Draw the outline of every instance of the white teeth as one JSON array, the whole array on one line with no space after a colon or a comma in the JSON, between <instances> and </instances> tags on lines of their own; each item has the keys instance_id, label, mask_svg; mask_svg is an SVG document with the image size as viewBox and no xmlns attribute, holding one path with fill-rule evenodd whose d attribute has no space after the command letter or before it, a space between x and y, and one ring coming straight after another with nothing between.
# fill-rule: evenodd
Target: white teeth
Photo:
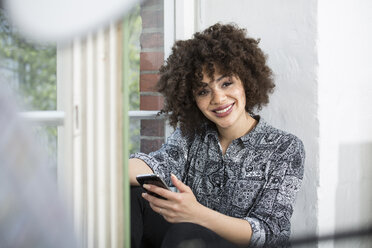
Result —
<instances>
[{"instance_id":1,"label":"white teeth","mask_svg":"<svg viewBox=\"0 0 372 248\"><path fill-rule=\"evenodd\" d=\"M224 113L231 109L233 105L230 105L230 106L222 110L216 111L218 110L214 111L219 114Z\"/></svg>"}]
</instances>

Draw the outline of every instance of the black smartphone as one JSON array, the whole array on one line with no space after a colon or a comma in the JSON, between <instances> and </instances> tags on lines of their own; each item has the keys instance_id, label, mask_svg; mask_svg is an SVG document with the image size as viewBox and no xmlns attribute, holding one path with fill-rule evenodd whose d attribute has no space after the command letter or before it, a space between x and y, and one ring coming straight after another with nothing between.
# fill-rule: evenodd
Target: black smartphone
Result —
<instances>
[{"instance_id":1,"label":"black smartphone","mask_svg":"<svg viewBox=\"0 0 372 248\"><path fill-rule=\"evenodd\" d=\"M150 184L158 186L168 190L171 190L160 176L156 174L144 174L140 175L137 175L136 179L141 186L143 186L143 184ZM147 193L156 197L163 199L165 199L164 197L160 196L159 195L152 192L150 192L145 189Z\"/></svg>"}]
</instances>

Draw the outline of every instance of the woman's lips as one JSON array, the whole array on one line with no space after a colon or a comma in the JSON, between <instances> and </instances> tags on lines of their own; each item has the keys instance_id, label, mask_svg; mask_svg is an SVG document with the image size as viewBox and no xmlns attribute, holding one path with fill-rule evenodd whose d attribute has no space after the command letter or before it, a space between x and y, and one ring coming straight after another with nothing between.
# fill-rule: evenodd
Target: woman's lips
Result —
<instances>
[{"instance_id":1,"label":"woman's lips","mask_svg":"<svg viewBox=\"0 0 372 248\"><path fill-rule=\"evenodd\" d=\"M213 111L217 117L222 117L226 116L231 113L233 105L235 104L233 102L232 104L225 106L223 106L213 110Z\"/></svg>"}]
</instances>

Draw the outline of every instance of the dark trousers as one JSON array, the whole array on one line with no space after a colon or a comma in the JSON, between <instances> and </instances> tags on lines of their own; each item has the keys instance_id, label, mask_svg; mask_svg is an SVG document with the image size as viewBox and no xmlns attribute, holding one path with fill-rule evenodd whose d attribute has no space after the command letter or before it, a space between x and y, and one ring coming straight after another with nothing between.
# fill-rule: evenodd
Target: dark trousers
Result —
<instances>
[{"instance_id":1,"label":"dark trousers","mask_svg":"<svg viewBox=\"0 0 372 248\"><path fill-rule=\"evenodd\" d=\"M206 228L196 224L190 223L179 223L173 224L166 221L163 217L152 210L148 202L140 195L145 191L140 187L131 187L131 248L150 248L154 247L171 248L175 248L198 247L202 248L229 247L238 247L224 239L214 232Z\"/></svg>"}]
</instances>

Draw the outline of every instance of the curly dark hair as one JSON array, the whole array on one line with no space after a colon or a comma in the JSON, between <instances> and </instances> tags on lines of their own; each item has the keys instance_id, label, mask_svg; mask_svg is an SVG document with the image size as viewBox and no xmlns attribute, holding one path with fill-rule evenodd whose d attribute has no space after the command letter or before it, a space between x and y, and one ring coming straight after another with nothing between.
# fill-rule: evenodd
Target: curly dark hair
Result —
<instances>
[{"instance_id":1,"label":"curly dark hair","mask_svg":"<svg viewBox=\"0 0 372 248\"><path fill-rule=\"evenodd\" d=\"M253 114L254 109L259 110L269 102L269 95L273 90L275 86L273 82L272 73L271 69L266 65L266 56L258 46L259 41L246 36L246 30L238 27L234 24L223 25L218 23L203 31L195 33L192 39L176 41L172 48L172 52L159 72L160 78L157 84L157 89L165 98L164 108L159 112L167 115L171 126L175 127L179 124L183 136L192 136L197 133L201 134L206 123L213 124L202 113L197 106L193 94L194 91L200 88L203 77L202 72L205 72L209 78L214 79L213 75L216 69L222 75L239 77L243 84L246 96L246 112Z\"/></svg>"}]
</instances>

